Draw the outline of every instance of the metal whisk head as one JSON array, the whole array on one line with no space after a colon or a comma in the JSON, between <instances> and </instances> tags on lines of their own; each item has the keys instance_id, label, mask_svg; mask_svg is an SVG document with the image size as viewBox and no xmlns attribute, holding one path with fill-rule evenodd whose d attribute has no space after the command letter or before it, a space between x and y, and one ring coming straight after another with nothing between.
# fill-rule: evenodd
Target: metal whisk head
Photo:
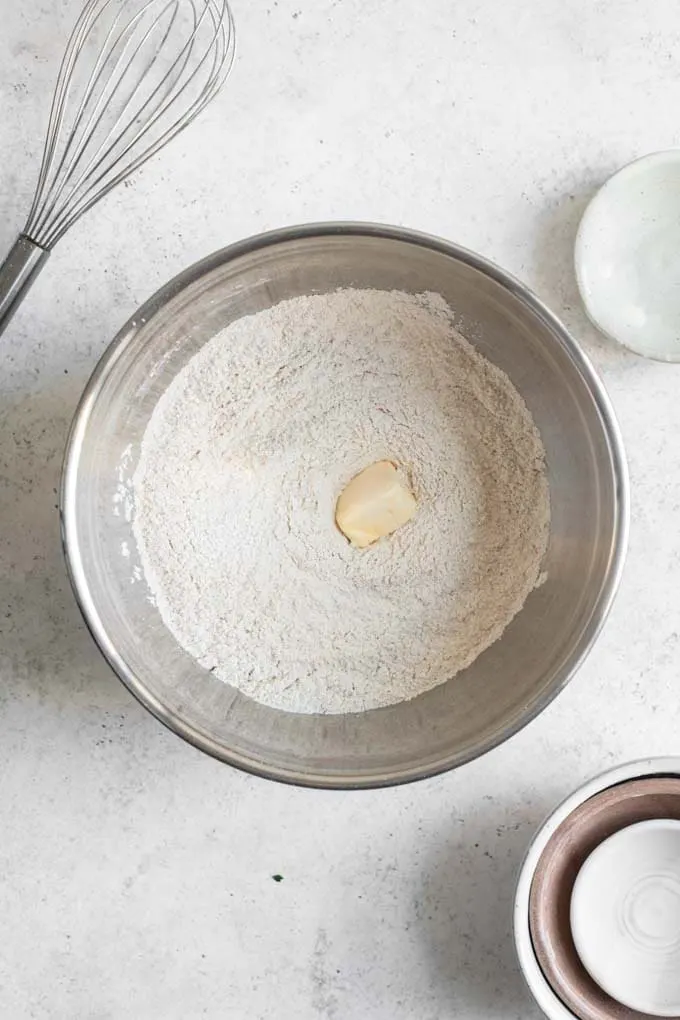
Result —
<instances>
[{"instance_id":1,"label":"metal whisk head","mask_svg":"<svg viewBox=\"0 0 680 1020\"><path fill-rule=\"evenodd\" d=\"M235 37L233 20L227 0L89 0L73 30L61 65L51 110L41 170L33 203L23 234L48 251L86 211L141 165L194 119L219 90L233 63Z\"/></svg>"}]
</instances>

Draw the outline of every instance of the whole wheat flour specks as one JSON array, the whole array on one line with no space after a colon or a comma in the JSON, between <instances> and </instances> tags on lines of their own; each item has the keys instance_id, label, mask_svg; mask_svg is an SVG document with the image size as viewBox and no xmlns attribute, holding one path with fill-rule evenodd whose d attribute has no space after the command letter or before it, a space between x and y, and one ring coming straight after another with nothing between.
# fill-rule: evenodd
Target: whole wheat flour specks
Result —
<instances>
[{"instance_id":1,"label":"whole wheat flour specks","mask_svg":"<svg viewBox=\"0 0 680 1020\"><path fill-rule=\"evenodd\" d=\"M550 507L542 444L528 410L506 375L480 356L453 326L450 309L440 296L352 289L285 301L261 313L238 320L206 344L174 380L159 401L146 431L134 480L134 530L146 578L163 619L180 644L205 667L255 700L284 710L306 713L344 713L376 708L412 698L454 676L500 636L537 583L548 538ZM361 469L384 458L404 468L417 501L416 515L397 532L364 550L351 547L333 522L336 501L345 484Z\"/></svg>"}]
</instances>

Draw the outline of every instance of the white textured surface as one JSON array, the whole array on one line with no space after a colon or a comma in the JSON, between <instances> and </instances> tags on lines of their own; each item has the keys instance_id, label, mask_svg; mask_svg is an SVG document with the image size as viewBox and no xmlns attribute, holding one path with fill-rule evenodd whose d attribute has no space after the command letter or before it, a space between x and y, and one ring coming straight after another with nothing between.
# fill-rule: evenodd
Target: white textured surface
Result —
<instances>
[{"instance_id":1,"label":"white textured surface","mask_svg":"<svg viewBox=\"0 0 680 1020\"><path fill-rule=\"evenodd\" d=\"M679 750L680 367L645 363L598 338L578 307L570 249L587 198L609 173L633 157L676 144L680 103L680 17L676 0L505 0L431 0L427 5L347 0L235 3L240 55L227 91L195 127L66 237L4 338L0 401L0 736L0 1015L16 1020L192 1020L203 1017L240 1020L516 1020L539 1016L520 980L510 937L513 878L531 833L545 811L589 773L628 757ZM116 328L153 289L195 259L234 239L284 223L340 217L393 221L445 235L480 251L526 280L563 316L603 371L627 441L633 485L633 537L622 589L603 637L573 683L539 719L505 746L458 772L407 789L336 795L282 788L233 772L184 745L143 712L102 664L78 618L62 567L54 495L67 425L86 376ZM52 81L76 2L0 3L0 140L0 248L9 244L29 204Z\"/></svg>"}]
</instances>

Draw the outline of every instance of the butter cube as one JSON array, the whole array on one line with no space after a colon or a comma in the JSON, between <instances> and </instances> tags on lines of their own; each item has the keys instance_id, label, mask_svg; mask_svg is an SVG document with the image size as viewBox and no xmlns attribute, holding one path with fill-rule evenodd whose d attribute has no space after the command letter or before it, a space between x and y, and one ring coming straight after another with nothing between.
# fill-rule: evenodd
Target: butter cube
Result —
<instances>
[{"instance_id":1,"label":"butter cube","mask_svg":"<svg viewBox=\"0 0 680 1020\"><path fill-rule=\"evenodd\" d=\"M335 515L336 524L354 547L363 548L392 533L412 518L416 510L416 499L401 479L396 465L389 461L380 461L371 465L352 478L338 498Z\"/></svg>"}]
</instances>

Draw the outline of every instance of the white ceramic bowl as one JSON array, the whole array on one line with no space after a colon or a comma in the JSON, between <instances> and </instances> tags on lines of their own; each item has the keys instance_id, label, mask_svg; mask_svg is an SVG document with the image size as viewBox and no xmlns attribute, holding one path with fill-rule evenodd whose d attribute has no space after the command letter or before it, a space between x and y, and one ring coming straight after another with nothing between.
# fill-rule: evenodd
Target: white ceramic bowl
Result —
<instances>
[{"instance_id":1,"label":"white ceramic bowl","mask_svg":"<svg viewBox=\"0 0 680 1020\"><path fill-rule=\"evenodd\" d=\"M578 285L589 317L601 331L641 355L667 362L680 361L680 153L680 149L653 154L634 161L609 179L590 202L582 219L575 244L575 266Z\"/></svg>"},{"instance_id":2,"label":"white ceramic bowl","mask_svg":"<svg viewBox=\"0 0 680 1020\"><path fill-rule=\"evenodd\" d=\"M576 808L591 797L619 783L647 776L667 776L680 777L680 757L662 757L639 760L619 766L592 779L573 793L556 808L539 829L530 845L520 871L515 898L514 913L514 931L517 954L522 972L536 1002L550 1020L574 1020L574 1015L557 996L545 978L535 955L529 929L529 905L531 886L536 868L544 849L555 831Z\"/></svg>"},{"instance_id":3,"label":"white ceramic bowl","mask_svg":"<svg viewBox=\"0 0 680 1020\"><path fill-rule=\"evenodd\" d=\"M589 856L579 872L572 892L570 921L575 946L581 961L597 984L616 1000L640 1012L666 1017L680 1015L680 821L671 819L653 819L628 826L603 841Z\"/></svg>"}]
</instances>

